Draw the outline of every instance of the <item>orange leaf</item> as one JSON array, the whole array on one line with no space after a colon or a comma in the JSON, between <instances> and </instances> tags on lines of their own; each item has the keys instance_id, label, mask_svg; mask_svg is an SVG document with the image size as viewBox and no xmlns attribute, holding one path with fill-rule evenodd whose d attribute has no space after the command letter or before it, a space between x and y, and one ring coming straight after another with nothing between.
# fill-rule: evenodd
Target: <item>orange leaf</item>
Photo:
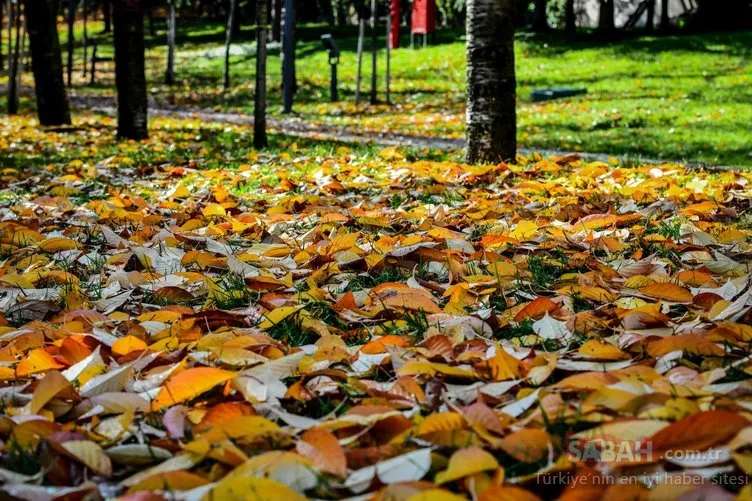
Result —
<instances>
[{"instance_id":1,"label":"orange leaf","mask_svg":"<svg viewBox=\"0 0 752 501\"><path fill-rule=\"evenodd\" d=\"M48 352L41 348L39 348L30 352L27 357L18 364L16 368L17 377L23 377L32 374L42 372L53 369L60 369L65 367L64 365L56 361Z\"/></svg>"},{"instance_id":2,"label":"orange leaf","mask_svg":"<svg viewBox=\"0 0 752 501\"><path fill-rule=\"evenodd\" d=\"M514 320L516 322L520 322L525 319L530 318L538 319L547 313L550 313L558 309L558 305L548 298L544 297L540 297L529 303L515 315Z\"/></svg>"},{"instance_id":3,"label":"orange leaf","mask_svg":"<svg viewBox=\"0 0 752 501\"><path fill-rule=\"evenodd\" d=\"M665 452L679 450L691 450L702 451L716 445L723 444L732 438L742 429L748 426L750 422L740 414L723 410L711 410L697 413L686 417L664 428L645 440L646 444L651 444L654 452L661 455Z\"/></svg>"},{"instance_id":4,"label":"orange leaf","mask_svg":"<svg viewBox=\"0 0 752 501\"><path fill-rule=\"evenodd\" d=\"M363 346L360 351L367 354L376 354L385 353L387 350L387 346L391 346L406 347L410 344L404 336L394 335L388 335L370 342Z\"/></svg>"},{"instance_id":5,"label":"orange leaf","mask_svg":"<svg viewBox=\"0 0 752 501\"><path fill-rule=\"evenodd\" d=\"M152 410L158 410L193 398L213 388L218 385L235 377L238 373L209 367L202 367L189 369L179 373L168 380L152 403Z\"/></svg>"},{"instance_id":6,"label":"orange leaf","mask_svg":"<svg viewBox=\"0 0 752 501\"><path fill-rule=\"evenodd\" d=\"M691 302L693 297L690 291L682 286L670 283L656 283L639 288L640 293L652 298L661 299L674 302Z\"/></svg>"},{"instance_id":7,"label":"orange leaf","mask_svg":"<svg viewBox=\"0 0 752 501\"><path fill-rule=\"evenodd\" d=\"M336 437L330 432L326 430L313 428L306 431L302 436L296 447L297 451L300 455L309 459L322 471L328 472L343 478L347 475L347 463L345 454L343 449Z\"/></svg>"}]
</instances>

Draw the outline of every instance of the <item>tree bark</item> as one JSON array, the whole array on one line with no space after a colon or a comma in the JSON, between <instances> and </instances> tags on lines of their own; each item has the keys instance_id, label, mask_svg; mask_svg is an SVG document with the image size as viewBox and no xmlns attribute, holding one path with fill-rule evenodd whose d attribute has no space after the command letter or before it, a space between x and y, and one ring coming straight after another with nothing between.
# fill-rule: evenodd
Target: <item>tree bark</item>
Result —
<instances>
[{"instance_id":1,"label":"tree bark","mask_svg":"<svg viewBox=\"0 0 752 501\"><path fill-rule=\"evenodd\" d=\"M281 42L282 9L283 0L272 0L271 19L270 41L275 42Z\"/></svg>"},{"instance_id":2,"label":"tree bark","mask_svg":"<svg viewBox=\"0 0 752 501\"><path fill-rule=\"evenodd\" d=\"M615 30L614 17L615 12L614 9L614 0L600 0L599 5L599 19L598 30L602 32L611 32Z\"/></svg>"},{"instance_id":3,"label":"tree bark","mask_svg":"<svg viewBox=\"0 0 752 501\"><path fill-rule=\"evenodd\" d=\"M495 163L516 158L516 81L515 77L513 4L512 0L467 0L467 100L466 123L467 144L466 161L473 164L482 163Z\"/></svg>"},{"instance_id":4,"label":"tree bark","mask_svg":"<svg viewBox=\"0 0 752 501\"><path fill-rule=\"evenodd\" d=\"M173 85L175 81L174 72L175 47L176 29L176 11L174 3L170 2L167 23L168 26L167 41L168 48L167 63L165 74L165 85Z\"/></svg>"},{"instance_id":5,"label":"tree bark","mask_svg":"<svg viewBox=\"0 0 752 501\"><path fill-rule=\"evenodd\" d=\"M377 18L377 4L376 0L371 0L371 16L370 20L371 36L371 80L370 103L375 105L377 102L377 34L376 30Z\"/></svg>"},{"instance_id":6,"label":"tree bark","mask_svg":"<svg viewBox=\"0 0 752 501\"><path fill-rule=\"evenodd\" d=\"M329 27L333 27L335 23L334 14L334 9L332 4L333 0L319 0L319 5L324 18L327 23Z\"/></svg>"},{"instance_id":7,"label":"tree bark","mask_svg":"<svg viewBox=\"0 0 752 501\"><path fill-rule=\"evenodd\" d=\"M41 125L46 126L54 126L70 124L71 120L70 111L63 78L61 49L57 29L57 0L24 0L34 78L38 117Z\"/></svg>"},{"instance_id":8,"label":"tree bark","mask_svg":"<svg viewBox=\"0 0 752 501\"><path fill-rule=\"evenodd\" d=\"M4 25L4 3L0 0L0 70L4 69L4 55L2 49L2 33Z\"/></svg>"},{"instance_id":9,"label":"tree bark","mask_svg":"<svg viewBox=\"0 0 752 501\"><path fill-rule=\"evenodd\" d=\"M566 31L570 33L576 32L577 28L576 19L575 4L575 0L566 0L565 7L565 23Z\"/></svg>"},{"instance_id":10,"label":"tree bark","mask_svg":"<svg viewBox=\"0 0 752 501\"><path fill-rule=\"evenodd\" d=\"M547 31L551 28L548 23L547 14L547 0L534 0L534 19L532 28L536 31L540 32Z\"/></svg>"},{"instance_id":11,"label":"tree bark","mask_svg":"<svg viewBox=\"0 0 752 501\"><path fill-rule=\"evenodd\" d=\"M234 22L234 17L237 0L230 0L230 4L227 25L226 31L225 50L223 81L223 85L225 89L229 88L231 83L230 72L230 52Z\"/></svg>"},{"instance_id":12,"label":"tree bark","mask_svg":"<svg viewBox=\"0 0 752 501\"><path fill-rule=\"evenodd\" d=\"M669 0L661 0L661 18L660 27L661 31L667 31L670 29L669 6Z\"/></svg>"},{"instance_id":13,"label":"tree bark","mask_svg":"<svg viewBox=\"0 0 752 501\"><path fill-rule=\"evenodd\" d=\"M124 138L135 139L142 139L148 137L147 122L147 94L146 90L144 40L144 11L142 0L114 0L113 4L115 59L118 117L118 126L117 135Z\"/></svg>"},{"instance_id":14,"label":"tree bark","mask_svg":"<svg viewBox=\"0 0 752 501\"><path fill-rule=\"evenodd\" d=\"M8 96L7 109L8 115L14 115L18 113L19 102L18 87L20 75L21 60L21 9L20 4L10 4L9 20L9 33L13 33L10 30L15 25L15 41L13 44L13 51L11 54L10 49L12 37L9 36L9 55Z\"/></svg>"},{"instance_id":15,"label":"tree bark","mask_svg":"<svg viewBox=\"0 0 752 501\"><path fill-rule=\"evenodd\" d=\"M102 9L104 26L103 33L110 33L112 29L111 14L111 0L102 0Z\"/></svg>"},{"instance_id":16,"label":"tree bark","mask_svg":"<svg viewBox=\"0 0 752 501\"><path fill-rule=\"evenodd\" d=\"M655 15L656 0L648 0L646 11L646 19L645 30L649 32L653 31L655 27L654 19Z\"/></svg>"},{"instance_id":17,"label":"tree bark","mask_svg":"<svg viewBox=\"0 0 752 501\"><path fill-rule=\"evenodd\" d=\"M73 56L75 38L74 35L74 27L76 4L76 0L69 0L68 4L67 21L68 26L67 43L67 83L68 87L72 87Z\"/></svg>"},{"instance_id":18,"label":"tree bark","mask_svg":"<svg viewBox=\"0 0 752 501\"><path fill-rule=\"evenodd\" d=\"M257 0L256 21L256 39L257 43L256 60L256 70L254 96L254 135L253 140L255 148L259 149L267 146L266 123L266 44L268 36L266 32L267 12L266 13L267 5L266 0Z\"/></svg>"}]
</instances>

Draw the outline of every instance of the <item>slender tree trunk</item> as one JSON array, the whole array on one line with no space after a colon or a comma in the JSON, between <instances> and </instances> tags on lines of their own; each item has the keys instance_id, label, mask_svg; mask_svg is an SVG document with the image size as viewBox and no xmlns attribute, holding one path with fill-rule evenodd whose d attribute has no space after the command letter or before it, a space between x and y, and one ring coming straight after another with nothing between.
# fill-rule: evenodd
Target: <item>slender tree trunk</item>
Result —
<instances>
[{"instance_id":1,"label":"slender tree trunk","mask_svg":"<svg viewBox=\"0 0 752 501\"><path fill-rule=\"evenodd\" d=\"M576 32L577 28L576 19L575 4L575 0L566 0L565 7L565 23L566 31L572 33Z\"/></svg>"},{"instance_id":2,"label":"slender tree trunk","mask_svg":"<svg viewBox=\"0 0 752 501\"><path fill-rule=\"evenodd\" d=\"M513 0L467 0L467 109L466 114L467 145L466 162L471 163L493 163L516 158L516 91L515 84Z\"/></svg>"},{"instance_id":3,"label":"slender tree trunk","mask_svg":"<svg viewBox=\"0 0 752 501\"><path fill-rule=\"evenodd\" d=\"M46 126L53 126L71 124L70 112L63 77L61 50L57 28L57 0L24 0L27 25L29 36L36 95L38 117L41 125Z\"/></svg>"},{"instance_id":4,"label":"slender tree trunk","mask_svg":"<svg viewBox=\"0 0 752 501\"><path fill-rule=\"evenodd\" d=\"M539 32L548 31L550 28L547 17L547 0L534 0L534 19L532 29Z\"/></svg>"},{"instance_id":5,"label":"slender tree trunk","mask_svg":"<svg viewBox=\"0 0 752 501\"><path fill-rule=\"evenodd\" d=\"M21 8L20 4L11 4L10 17L15 27L15 41L13 44L13 51L11 55L10 50L10 43L13 38L9 37L9 50L10 64L8 88L8 96L7 111L9 115L13 115L18 114L19 101L18 88L20 75L21 57Z\"/></svg>"},{"instance_id":6,"label":"slender tree trunk","mask_svg":"<svg viewBox=\"0 0 752 501\"><path fill-rule=\"evenodd\" d=\"M229 12L226 31L225 50L224 64L223 81L223 85L225 89L229 88L231 83L230 72L230 52L234 22L234 18L237 0L230 0Z\"/></svg>"},{"instance_id":7,"label":"slender tree trunk","mask_svg":"<svg viewBox=\"0 0 752 501\"><path fill-rule=\"evenodd\" d=\"M156 29L154 19L153 7L147 4L146 8L146 12L148 21L149 34L152 38L156 36Z\"/></svg>"},{"instance_id":8,"label":"slender tree trunk","mask_svg":"<svg viewBox=\"0 0 752 501\"><path fill-rule=\"evenodd\" d=\"M142 139L148 137L147 122L147 99L145 69L144 26L144 12L142 0L114 0L113 5L115 57L118 118L118 125L117 136L132 139Z\"/></svg>"},{"instance_id":9,"label":"slender tree trunk","mask_svg":"<svg viewBox=\"0 0 752 501\"><path fill-rule=\"evenodd\" d=\"M615 30L614 17L615 12L614 9L614 0L600 0L599 5L599 19L598 30L602 32L611 32Z\"/></svg>"},{"instance_id":10,"label":"slender tree trunk","mask_svg":"<svg viewBox=\"0 0 752 501\"><path fill-rule=\"evenodd\" d=\"M377 4L376 0L371 0L371 17L370 21L371 35L371 57L372 61L371 68L371 83L370 104L377 104L377 36L376 30L377 12Z\"/></svg>"},{"instance_id":11,"label":"slender tree trunk","mask_svg":"<svg viewBox=\"0 0 752 501\"><path fill-rule=\"evenodd\" d=\"M334 14L334 9L332 4L333 0L319 0L319 5L322 13L329 27L333 27L335 23Z\"/></svg>"},{"instance_id":12,"label":"slender tree trunk","mask_svg":"<svg viewBox=\"0 0 752 501\"><path fill-rule=\"evenodd\" d=\"M4 68L5 63L4 59L4 55L2 49L2 35L4 24L4 3L0 0L0 71Z\"/></svg>"},{"instance_id":13,"label":"slender tree trunk","mask_svg":"<svg viewBox=\"0 0 752 501\"><path fill-rule=\"evenodd\" d=\"M266 0L257 0L256 23L256 39L257 43L256 62L256 72L254 96L254 147L258 149L267 147L266 122L266 44L268 36L266 32L267 12L266 13L267 5Z\"/></svg>"},{"instance_id":14,"label":"slender tree trunk","mask_svg":"<svg viewBox=\"0 0 752 501\"><path fill-rule=\"evenodd\" d=\"M283 113L292 113L294 97L297 87L296 83L295 38L295 4L294 0L285 0L283 12L282 62L283 104Z\"/></svg>"},{"instance_id":15,"label":"slender tree trunk","mask_svg":"<svg viewBox=\"0 0 752 501\"><path fill-rule=\"evenodd\" d=\"M655 26L654 25L655 10L656 4L656 0L648 0L646 12L646 19L645 30L650 32L654 30Z\"/></svg>"},{"instance_id":16,"label":"slender tree trunk","mask_svg":"<svg viewBox=\"0 0 752 501\"><path fill-rule=\"evenodd\" d=\"M165 85L173 85L175 81L174 72L175 45L176 31L176 11L174 3L170 3L167 22L168 27L167 40L168 50L166 71L165 72Z\"/></svg>"},{"instance_id":17,"label":"slender tree trunk","mask_svg":"<svg viewBox=\"0 0 752 501\"><path fill-rule=\"evenodd\" d=\"M667 31L670 29L669 6L669 0L661 0L661 18L660 27L661 31Z\"/></svg>"},{"instance_id":18,"label":"slender tree trunk","mask_svg":"<svg viewBox=\"0 0 752 501\"><path fill-rule=\"evenodd\" d=\"M67 21L68 26L67 45L67 83L68 87L72 87L73 58L74 46L75 39L74 34L74 27L76 4L76 0L69 0L68 4Z\"/></svg>"},{"instance_id":19,"label":"slender tree trunk","mask_svg":"<svg viewBox=\"0 0 752 501\"><path fill-rule=\"evenodd\" d=\"M272 0L271 19L270 41L275 42L281 42L282 9L283 0Z\"/></svg>"},{"instance_id":20,"label":"slender tree trunk","mask_svg":"<svg viewBox=\"0 0 752 501\"><path fill-rule=\"evenodd\" d=\"M362 12L358 14L359 32L357 46L357 62L356 85L355 103L357 106L360 102L362 73L363 51L365 32L365 21Z\"/></svg>"},{"instance_id":21,"label":"slender tree trunk","mask_svg":"<svg viewBox=\"0 0 752 501\"><path fill-rule=\"evenodd\" d=\"M88 24L87 2L86 0L82 0L83 26L83 55L82 74L84 78L87 73L87 65L88 43L88 29L87 22Z\"/></svg>"},{"instance_id":22,"label":"slender tree trunk","mask_svg":"<svg viewBox=\"0 0 752 501\"><path fill-rule=\"evenodd\" d=\"M346 0L336 0L336 21L337 25L341 27L347 25L347 4Z\"/></svg>"},{"instance_id":23,"label":"slender tree trunk","mask_svg":"<svg viewBox=\"0 0 752 501\"><path fill-rule=\"evenodd\" d=\"M103 32L107 33L111 32L112 28L111 15L111 0L101 0L101 2L103 17L104 27Z\"/></svg>"}]
</instances>

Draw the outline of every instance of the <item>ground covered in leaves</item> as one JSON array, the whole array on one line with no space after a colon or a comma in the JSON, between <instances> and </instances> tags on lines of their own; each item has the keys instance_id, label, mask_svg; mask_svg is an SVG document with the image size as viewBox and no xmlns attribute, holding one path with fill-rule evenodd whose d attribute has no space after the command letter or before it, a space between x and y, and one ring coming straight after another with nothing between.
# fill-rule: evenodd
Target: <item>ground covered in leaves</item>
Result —
<instances>
[{"instance_id":1,"label":"ground covered in leaves","mask_svg":"<svg viewBox=\"0 0 752 501\"><path fill-rule=\"evenodd\" d=\"M41 134L31 126L0 134L4 149L0 206L0 403L0 476L4 493L23 499L79 499L89 495L138 499L484 499L720 499L751 496L745 485L752 466L750 342L752 335L750 172L688 170L679 165L629 166L564 158L519 158L515 165L479 166L406 158L403 151L317 150L279 143L274 151L237 153L249 139L242 128L203 129L192 123L157 121L152 141L114 144L106 120L69 134Z\"/></svg>"}]
</instances>

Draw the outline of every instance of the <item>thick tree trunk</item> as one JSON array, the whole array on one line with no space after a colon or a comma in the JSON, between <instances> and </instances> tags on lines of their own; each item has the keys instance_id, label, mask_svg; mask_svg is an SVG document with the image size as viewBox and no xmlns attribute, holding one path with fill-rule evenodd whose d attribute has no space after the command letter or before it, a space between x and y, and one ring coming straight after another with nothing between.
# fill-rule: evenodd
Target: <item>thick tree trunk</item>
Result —
<instances>
[{"instance_id":1,"label":"thick tree trunk","mask_svg":"<svg viewBox=\"0 0 752 501\"><path fill-rule=\"evenodd\" d=\"M237 0L230 0L230 4L227 25L226 31L225 50L223 80L223 85L225 89L229 88L231 83L230 72L230 51L233 32L234 18Z\"/></svg>"},{"instance_id":2,"label":"thick tree trunk","mask_svg":"<svg viewBox=\"0 0 752 501\"><path fill-rule=\"evenodd\" d=\"M113 4L115 59L118 117L118 136L131 139L142 139L148 137L147 122L147 94L146 90L144 40L144 12L142 0L114 0Z\"/></svg>"},{"instance_id":3,"label":"thick tree trunk","mask_svg":"<svg viewBox=\"0 0 752 501\"><path fill-rule=\"evenodd\" d=\"M61 51L57 29L57 0L24 0L35 84L38 117L41 125L46 126L66 125L71 123L70 111L63 78Z\"/></svg>"},{"instance_id":4,"label":"thick tree trunk","mask_svg":"<svg viewBox=\"0 0 752 501\"><path fill-rule=\"evenodd\" d=\"M7 111L9 115L14 115L18 113L19 102L18 89L21 67L21 11L20 4L10 4L9 22L9 34L13 33L10 30L15 25L15 40L12 45L13 50L11 54L10 48L13 37L9 36L9 57L8 94Z\"/></svg>"},{"instance_id":5,"label":"thick tree trunk","mask_svg":"<svg viewBox=\"0 0 752 501\"><path fill-rule=\"evenodd\" d=\"M667 31L670 29L669 6L669 0L661 0L661 18L660 27L661 31Z\"/></svg>"},{"instance_id":6,"label":"thick tree trunk","mask_svg":"<svg viewBox=\"0 0 752 501\"><path fill-rule=\"evenodd\" d=\"M104 27L103 32L107 33L111 32L112 28L111 17L111 0L102 0L102 8Z\"/></svg>"},{"instance_id":7,"label":"thick tree trunk","mask_svg":"<svg viewBox=\"0 0 752 501\"><path fill-rule=\"evenodd\" d=\"M467 145L466 162L471 163L495 163L516 158L516 81L515 77L513 4L512 0L467 0L467 108L466 115Z\"/></svg>"},{"instance_id":8,"label":"thick tree trunk","mask_svg":"<svg viewBox=\"0 0 752 501\"><path fill-rule=\"evenodd\" d=\"M534 0L534 19L532 29L539 32L548 31L550 28L547 17L547 0Z\"/></svg>"},{"instance_id":9,"label":"thick tree trunk","mask_svg":"<svg viewBox=\"0 0 752 501\"><path fill-rule=\"evenodd\" d=\"M599 5L599 19L598 30L602 32L611 32L615 30L614 17L615 12L614 7L614 0L600 0Z\"/></svg>"},{"instance_id":10,"label":"thick tree trunk","mask_svg":"<svg viewBox=\"0 0 752 501\"><path fill-rule=\"evenodd\" d=\"M175 47L176 29L176 11L174 3L170 3L169 6L167 25L168 30L167 37L168 52L167 59L167 64L165 74L165 85L173 85L175 81L174 72Z\"/></svg>"},{"instance_id":11,"label":"thick tree trunk","mask_svg":"<svg viewBox=\"0 0 752 501\"><path fill-rule=\"evenodd\" d=\"M283 0L272 0L271 19L270 41L275 42L281 42L282 9Z\"/></svg>"},{"instance_id":12,"label":"thick tree trunk","mask_svg":"<svg viewBox=\"0 0 752 501\"><path fill-rule=\"evenodd\" d=\"M267 34L266 32L267 10L267 5L266 0L257 0L256 23L256 39L257 43L256 62L256 72L254 96L254 135L253 140L255 148L259 149L267 146L266 125L266 51Z\"/></svg>"},{"instance_id":13,"label":"thick tree trunk","mask_svg":"<svg viewBox=\"0 0 752 501\"><path fill-rule=\"evenodd\" d=\"M648 0L646 12L646 19L645 30L650 32L654 30L655 26L654 20L655 14L656 0Z\"/></svg>"},{"instance_id":14,"label":"thick tree trunk","mask_svg":"<svg viewBox=\"0 0 752 501\"><path fill-rule=\"evenodd\" d=\"M565 25L566 31L572 33L576 32L577 28L576 16L575 7L575 0L566 0L565 7Z\"/></svg>"}]
</instances>

